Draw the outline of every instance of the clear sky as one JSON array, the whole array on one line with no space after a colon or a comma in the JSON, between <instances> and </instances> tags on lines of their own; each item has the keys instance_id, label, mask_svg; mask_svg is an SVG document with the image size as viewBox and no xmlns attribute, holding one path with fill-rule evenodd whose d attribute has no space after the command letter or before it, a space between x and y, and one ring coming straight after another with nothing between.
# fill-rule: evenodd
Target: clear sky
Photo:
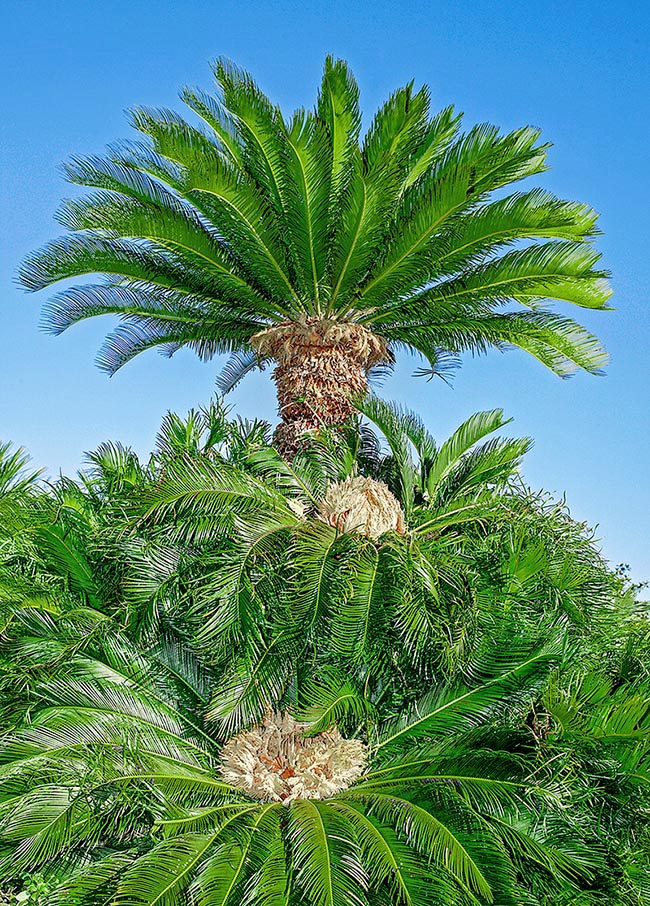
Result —
<instances>
[{"instance_id":1,"label":"clear sky","mask_svg":"<svg viewBox=\"0 0 650 906\"><path fill-rule=\"evenodd\" d=\"M412 79L431 85L434 106L453 103L464 112L466 125L489 120L507 129L534 123L553 144L550 172L536 182L565 197L588 201L602 213L600 246L613 277L615 313L570 311L601 336L613 356L606 378L579 375L563 382L518 351L464 362L451 390L442 382L410 378L415 363L403 360L381 393L416 408L441 439L474 410L501 407L515 419L510 431L533 436L536 444L526 461L525 476L532 485L566 495L574 516L597 526L605 555L614 562L629 562L635 579L650 579L649 248L648 244L650 116L650 7L638 0L551 2L468 0L304 0L300 2L260 0L4 0L0 55L1 256L0 437L24 445L50 474L78 469L86 452L105 439L119 439L146 455L162 416L169 407L178 411L209 401L220 362L203 364L184 351L170 361L150 351L110 380L92 363L109 321L88 322L55 339L39 330L40 309L49 292L29 296L16 288L14 274L23 255L61 232L52 215L69 191L56 167L71 154L100 152L106 143L130 136L123 110L137 103L182 108L176 92L184 83L210 87L209 60L224 54L251 71L264 89L286 110L313 102L326 52L348 59L360 84L363 109L368 117L393 89ZM239 415L273 418L275 402L268 374L250 377L231 397Z\"/></svg>"}]
</instances>

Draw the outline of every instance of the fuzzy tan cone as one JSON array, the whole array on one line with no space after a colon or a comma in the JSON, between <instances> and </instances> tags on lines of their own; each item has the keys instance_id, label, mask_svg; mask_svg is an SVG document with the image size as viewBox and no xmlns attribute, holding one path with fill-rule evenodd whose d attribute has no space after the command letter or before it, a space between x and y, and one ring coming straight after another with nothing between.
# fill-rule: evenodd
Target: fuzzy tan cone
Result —
<instances>
[{"instance_id":1,"label":"fuzzy tan cone","mask_svg":"<svg viewBox=\"0 0 650 906\"><path fill-rule=\"evenodd\" d=\"M324 799L348 787L362 775L367 762L367 748L360 740L343 738L337 729L333 728L313 736L304 736L309 724L299 723L287 714L266 714L261 724L236 735L225 745L222 754L221 773L226 782L244 791L250 796L264 800L289 802L295 799Z\"/></svg>"},{"instance_id":2,"label":"fuzzy tan cone","mask_svg":"<svg viewBox=\"0 0 650 906\"><path fill-rule=\"evenodd\" d=\"M405 533L404 513L399 502L386 485L369 477L355 476L330 485L319 507L318 518L344 532L357 532L376 540L387 532Z\"/></svg>"}]
</instances>

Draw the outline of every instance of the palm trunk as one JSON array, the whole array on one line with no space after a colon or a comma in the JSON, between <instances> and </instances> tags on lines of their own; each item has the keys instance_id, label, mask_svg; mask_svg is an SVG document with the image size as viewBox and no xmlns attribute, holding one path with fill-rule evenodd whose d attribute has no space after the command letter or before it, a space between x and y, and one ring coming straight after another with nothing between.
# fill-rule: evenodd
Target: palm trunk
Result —
<instances>
[{"instance_id":1,"label":"palm trunk","mask_svg":"<svg viewBox=\"0 0 650 906\"><path fill-rule=\"evenodd\" d=\"M261 356L274 359L277 363L273 375L276 384L281 422L276 431L275 442L285 457L291 457L304 444L305 434L314 434L320 430L345 424L355 411L351 400L364 396L367 391L367 379L369 368L386 357L386 348L384 342L362 325L326 320L311 319L302 324L287 322L258 333L252 339L253 346Z\"/></svg>"}]
</instances>

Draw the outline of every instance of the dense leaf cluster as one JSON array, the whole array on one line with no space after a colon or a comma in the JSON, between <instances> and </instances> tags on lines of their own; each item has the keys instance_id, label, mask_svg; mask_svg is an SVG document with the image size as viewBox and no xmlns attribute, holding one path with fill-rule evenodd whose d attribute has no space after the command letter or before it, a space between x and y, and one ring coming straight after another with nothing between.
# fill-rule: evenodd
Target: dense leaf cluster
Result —
<instances>
[{"instance_id":1,"label":"dense leaf cluster","mask_svg":"<svg viewBox=\"0 0 650 906\"><path fill-rule=\"evenodd\" d=\"M4 447L0 470L0 723L0 877L7 892L39 879L41 903L54 904L217 904L351 906L581 903L638 906L647 898L650 702L647 618L623 583L601 560L585 527L572 521L564 506L524 488L517 467L530 442L491 436L506 423L499 411L477 413L439 445L415 416L370 397L359 425L320 438L288 464L272 448L267 424L231 421L221 406L165 418L151 461L143 463L120 444L103 444L77 479L46 484L27 472L22 455ZM317 733L334 726L368 745L369 765L361 780L329 799L273 802L254 799L222 780L220 749L239 729L253 725L270 708L290 711ZM341 532L317 517L327 486L354 473L385 480L403 505L408 529L372 540L357 532Z\"/></svg>"},{"instance_id":2,"label":"dense leaf cluster","mask_svg":"<svg viewBox=\"0 0 650 906\"><path fill-rule=\"evenodd\" d=\"M92 189L92 194L65 202L58 218L71 231L26 260L21 272L23 285L36 291L66 278L100 274L104 282L79 284L62 290L47 306L47 324L55 334L84 319L108 313L121 321L99 354L100 366L112 373L143 350L157 347L170 354L186 346L205 359L227 351L234 355L221 383L224 390L263 361L250 343L252 335L274 325L330 320L363 325L387 343L391 355L404 348L420 352L435 372L456 364L460 353L519 347L562 376L580 368L597 373L608 358L596 338L573 320L548 309L549 299L602 310L611 293L593 244L598 214L585 204L564 200L538 188L512 192L512 185L547 169L547 147L536 128L524 127L506 134L488 123L461 132L461 118L450 107L432 116L427 86L416 91L412 83L390 95L362 136L358 86L346 63L328 57L314 110L300 109L287 119L247 74L223 59L214 64L215 95L187 88L181 93L193 123L171 110L136 108L130 115L141 140L111 147L105 156L73 159L65 169L70 182Z\"/></svg>"}]
</instances>

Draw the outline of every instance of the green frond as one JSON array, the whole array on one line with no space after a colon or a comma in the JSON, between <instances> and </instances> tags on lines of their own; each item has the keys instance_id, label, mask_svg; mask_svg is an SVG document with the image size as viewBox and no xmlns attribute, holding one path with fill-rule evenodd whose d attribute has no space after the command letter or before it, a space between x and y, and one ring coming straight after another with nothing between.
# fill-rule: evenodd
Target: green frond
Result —
<instances>
[{"instance_id":1,"label":"green frond","mask_svg":"<svg viewBox=\"0 0 650 906\"><path fill-rule=\"evenodd\" d=\"M172 161L181 168L181 172L193 166L207 166L220 164L229 165L219 144L207 131L193 126L177 113L167 108L135 107L128 111L132 126L146 136L151 142L155 151L162 157Z\"/></svg>"},{"instance_id":2,"label":"green frond","mask_svg":"<svg viewBox=\"0 0 650 906\"><path fill-rule=\"evenodd\" d=\"M602 369L609 363L609 355L598 339L571 319L563 318L545 313L540 312L529 314L520 321L513 316L511 322L504 325L508 333L514 326L518 336L511 341L512 345L527 351L557 375L564 377L568 377L580 368L594 374L602 374Z\"/></svg>"},{"instance_id":3,"label":"green frond","mask_svg":"<svg viewBox=\"0 0 650 906\"><path fill-rule=\"evenodd\" d=\"M42 470L29 471L28 466L30 458L24 448L15 446L10 442L0 442L0 500L7 502L11 496L15 498L26 493L35 488L37 482L42 474Z\"/></svg>"},{"instance_id":4,"label":"green frond","mask_svg":"<svg viewBox=\"0 0 650 906\"><path fill-rule=\"evenodd\" d=\"M458 131L462 114L456 115L453 107L449 106L433 116L428 123L414 150L410 155L401 189L402 193L408 189L435 166L436 161L442 157Z\"/></svg>"},{"instance_id":5,"label":"green frond","mask_svg":"<svg viewBox=\"0 0 650 906\"><path fill-rule=\"evenodd\" d=\"M394 92L375 115L363 140L362 149L365 170L370 175L390 161L395 163L402 173L407 170L408 163L419 147L429 124L429 89L425 86L415 93L412 82L406 86Z\"/></svg>"},{"instance_id":6,"label":"green frond","mask_svg":"<svg viewBox=\"0 0 650 906\"><path fill-rule=\"evenodd\" d=\"M64 174L71 183L86 187L104 190L108 193L118 193L146 204L171 208L179 208L181 204L178 192L181 186L181 170L172 171L170 161L167 169L154 175L146 170L135 165L135 149L125 145L121 148L115 148L112 153L105 157L93 156L74 156L63 165ZM153 152L148 147L139 149L142 154Z\"/></svg>"},{"instance_id":7,"label":"green frond","mask_svg":"<svg viewBox=\"0 0 650 906\"><path fill-rule=\"evenodd\" d=\"M349 184L342 207L341 221L337 238L332 250L331 282L333 286L329 308L343 317L349 314L352 320L356 320L359 306L355 296L359 284L371 267L385 238L393 199L399 187L399 177L395 167L389 165L380 169L372 180L364 173L361 154L357 151L352 160Z\"/></svg>"},{"instance_id":8,"label":"green frond","mask_svg":"<svg viewBox=\"0 0 650 906\"><path fill-rule=\"evenodd\" d=\"M279 299L288 294L291 299L295 294L288 277L285 254L275 215L267 209L267 201L261 197L250 180L242 180L238 175L238 171L214 143L201 132L191 127L181 118L169 111L153 111L139 110L134 113L135 126L152 137L157 152L179 162L183 168L183 193L195 208L215 224L219 233L229 241L241 247L246 257L250 278L254 283L264 279ZM246 93L238 91L238 97Z\"/></svg>"},{"instance_id":9,"label":"green frond","mask_svg":"<svg viewBox=\"0 0 650 906\"><path fill-rule=\"evenodd\" d=\"M172 513L178 526L179 534L187 539L197 530L205 530L212 522L215 534L219 535L225 524L232 528L235 517L241 527L247 526L254 513L258 518L275 515L280 521L288 525L297 520L287 504L284 497L266 484L224 462L219 463L206 459L194 459L187 456L170 464L163 480L155 487L144 489L141 500L143 519L152 524L164 521Z\"/></svg>"},{"instance_id":10,"label":"green frond","mask_svg":"<svg viewBox=\"0 0 650 906\"><path fill-rule=\"evenodd\" d=\"M434 638L439 615L438 573L419 546L412 545L407 540L405 544L394 544L382 550L382 582L379 600L383 599L385 608L391 616L403 653L413 666L421 668ZM377 619L378 607L371 618L371 622Z\"/></svg>"},{"instance_id":11,"label":"green frond","mask_svg":"<svg viewBox=\"0 0 650 906\"><path fill-rule=\"evenodd\" d=\"M168 177L165 182L134 166L126 149L123 157L116 154L104 157L73 157L63 165L63 169L68 181L74 184L99 190L87 200L100 199L126 202L128 198L145 208L158 209L170 215L186 215L191 220L193 213L182 201L177 191L180 186L180 175L173 180ZM60 222L71 229L87 229L91 227L79 226L77 218L83 219L84 202L78 208L72 200L65 201L57 216ZM106 226L105 222L100 222L99 229Z\"/></svg>"},{"instance_id":12,"label":"green frond","mask_svg":"<svg viewBox=\"0 0 650 906\"><path fill-rule=\"evenodd\" d=\"M209 127L215 134L220 148L230 159L232 163L238 167L242 167L242 147L238 136L234 118L223 106L218 99L204 91L186 87L181 90L180 96L184 103L198 115Z\"/></svg>"},{"instance_id":13,"label":"green frond","mask_svg":"<svg viewBox=\"0 0 650 906\"><path fill-rule=\"evenodd\" d=\"M411 439L407 431L407 423L412 434L414 431L420 441L426 441L421 426L417 426L414 418L393 405L384 401L369 393L366 399L356 404L359 411L379 429L388 443L399 480L399 498L408 520L413 505L416 480L416 469L411 454L410 443Z\"/></svg>"},{"instance_id":14,"label":"green frond","mask_svg":"<svg viewBox=\"0 0 650 906\"><path fill-rule=\"evenodd\" d=\"M353 75L344 61L327 56L325 62L323 76L316 107L316 114L328 131L330 149L326 161L330 166L329 182L331 188L326 221L332 234L338 236L343 211L347 208L351 177L358 152L358 143L361 124L361 112L359 106L359 90ZM326 270L325 279L332 286L332 256L328 253L325 264Z\"/></svg>"},{"instance_id":15,"label":"green frond","mask_svg":"<svg viewBox=\"0 0 650 906\"><path fill-rule=\"evenodd\" d=\"M463 890L470 891L490 903L494 901L492 889L480 866L467 847L467 841L453 829L423 807L399 796L374 792L366 794L350 792L345 794L346 798L354 799L359 798L383 822L395 828L400 836L417 852L424 856L430 863L434 861L447 870Z\"/></svg>"},{"instance_id":16,"label":"green frond","mask_svg":"<svg viewBox=\"0 0 650 906\"><path fill-rule=\"evenodd\" d=\"M290 902L291 875L289 869L289 861L282 832L281 819L277 808L264 813L262 822L257 824L251 848L251 867L254 871L244 891L241 906L289 906Z\"/></svg>"},{"instance_id":17,"label":"green frond","mask_svg":"<svg viewBox=\"0 0 650 906\"><path fill-rule=\"evenodd\" d=\"M19 847L14 856L14 869L28 870L46 863L50 859L60 855L72 844L76 842L79 835L78 823L88 819L89 813L88 804L78 795L79 791L65 785L43 783L36 788L2 806L2 835L8 842L19 843ZM7 870L0 860L0 875Z\"/></svg>"},{"instance_id":18,"label":"green frond","mask_svg":"<svg viewBox=\"0 0 650 906\"><path fill-rule=\"evenodd\" d=\"M591 237L596 234L597 213L586 204L564 201L541 189L534 189L524 193L512 193L505 198L482 205L451 224L448 229L442 231L437 239L438 246L435 256L439 272L452 273L481 263L481 258L505 248L516 241L531 239L562 239L568 241L580 241Z\"/></svg>"},{"instance_id":19,"label":"green frond","mask_svg":"<svg viewBox=\"0 0 650 906\"><path fill-rule=\"evenodd\" d=\"M420 314L417 322L406 322L398 327L392 327L384 332L393 340L403 341L408 336L412 345L429 358L435 358L440 348L452 348L455 352L470 351L476 355L485 353L491 349L502 350L513 347L529 352L558 376L567 377L580 368L598 375L608 360L608 354L596 337L571 319L544 311L508 312L501 314L484 314L470 313L465 317L445 321L422 323Z\"/></svg>"},{"instance_id":20,"label":"green frond","mask_svg":"<svg viewBox=\"0 0 650 906\"><path fill-rule=\"evenodd\" d=\"M81 320L105 314L117 315L124 319L147 322L150 318L159 328L165 329L173 336L176 331L180 336L185 329L192 329L206 316L206 307L202 300L153 285L143 286L137 291L118 284L88 284L67 289L56 295L45 307L46 326L52 333L59 334Z\"/></svg>"},{"instance_id":21,"label":"green frond","mask_svg":"<svg viewBox=\"0 0 650 906\"><path fill-rule=\"evenodd\" d=\"M214 77L220 89L224 106L236 123L242 151L240 160L242 170L261 187L268 196L277 214L284 210L284 192L286 187L283 154L287 148L284 142L284 123L281 112L263 93L250 75L225 57L220 57L212 66Z\"/></svg>"},{"instance_id":22,"label":"green frond","mask_svg":"<svg viewBox=\"0 0 650 906\"><path fill-rule=\"evenodd\" d=\"M154 144L148 136L141 139L129 139L111 143L107 147L108 156L111 161L142 172L168 186L179 195L183 193L183 167L172 159L156 151Z\"/></svg>"},{"instance_id":23,"label":"green frond","mask_svg":"<svg viewBox=\"0 0 650 906\"><path fill-rule=\"evenodd\" d=\"M286 546L296 519L294 513L266 514L252 507L250 515L250 528L239 522L239 543L234 544L230 552L219 558L215 569L205 575L199 599L211 603L210 615L197 635L199 642L218 649L229 646L234 640L260 645L265 610L272 612L282 598L280 587L286 585L286 580L278 573L278 566L284 559Z\"/></svg>"},{"instance_id":24,"label":"green frond","mask_svg":"<svg viewBox=\"0 0 650 906\"><path fill-rule=\"evenodd\" d=\"M367 877L360 860L359 846L351 823L327 803L307 799L294 801L290 807L288 832L297 885L303 897L314 906L366 906Z\"/></svg>"},{"instance_id":25,"label":"green frond","mask_svg":"<svg viewBox=\"0 0 650 906\"><path fill-rule=\"evenodd\" d=\"M594 268L602 256L588 243L552 241L512 250L494 260L475 268L467 274L440 283L422 294L421 301L434 303L439 298L444 302L464 300L492 300L498 302L512 300L533 308L546 299L570 302L588 308L604 308L612 293L603 271Z\"/></svg>"},{"instance_id":26,"label":"green frond","mask_svg":"<svg viewBox=\"0 0 650 906\"><path fill-rule=\"evenodd\" d=\"M469 668L469 674L474 681L480 683L472 687L435 689L409 713L383 727L380 732L377 750L386 752L412 744L414 740L429 736L438 737L455 733L464 728L478 726L507 702L511 706L517 696L523 693L529 695L548 679L549 675L559 656L556 647L552 646L533 653L523 659L521 650L513 643L509 652L493 651L478 658Z\"/></svg>"},{"instance_id":27,"label":"green frond","mask_svg":"<svg viewBox=\"0 0 650 906\"><path fill-rule=\"evenodd\" d=\"M484 496L485 488L490 488L496 493L503 489L518 474L518 468L522 458L532 446L532 442L529 438L515 439L500 439L496 438L482 444L463 456L454 468L448 472L445 478L439 482L430 501L430 506L435 509L439 507L450 507L453 501L469 501L475 494L479 499Z\"/></svg>"},{"instance_id":28,"label":"green frond","mask_svg":"<svg viewBox=\"0 0 650 906\"><path fill-rule=\"evenodd\" d=\"M254 811L250 824L239 834L237 842L221 844L200 873L196 877L191 889L192 900L199 906L237 906L247 902L258 903L256 899L249 899L253 889L260 884L260 867L264 864L265 856L276 860L283 855L282 841L279 834L278 804L259 805ZM271 896L265 895L268 906L273 905L273 896L278 893L276 885ZM275 903L281 904L283 900L276 896ZM271 872L267 869L266 873L267 879Z\"/></svg>"},{"instance_id":29,"label":"green frond","mask_svg":"<svg viewBox=\"0 0 650 906\"><path fill-rule=\"evenodd\" d=\"M399 838L388 824L382 823L371 813L366 812L363 805L354 801L335 800L332 805L333 809L345 815L353 826L357 835L361 849L364 863L372 888L379 890L387 888L390 892L390 902L398 906L429 906L433 894L442 902L451 902L456 892L441 872L428 870L427 860L419 859L415 851Z\"/></svg>"},{"instance_id":30,"label":"green frond","mask_svg":"<svg viewBox=\"0 0 650 906\"><path fill-rule=\"evenodd\" d=\"M268 645L242 657L231 666L222 679L220 687L212 699L207 714L208 718L217 723L221 734L231 734L258 721L277 702L281 699L295 669L294 658L294 645L288 633L280 633Z\"/></svg>"},{"instance_id":31,"label":"green frond","mask_svg":"<svg viewBox=\"0 0 650 906\"><path fill-rule=\"evenodd\" d=\"M373 270L372 277L362 285L363 306L367 308L396 299L414 287L425 285L441 273L435 267L435 240L439 231L458 212L471 209L477 200L499 187L543 168L544 152L536 143L539 134L536 130L522 129L502 137L493 126L478 126L454 143L430 171L427 178L405 193L394 215L401 228Z\"/></svg>"},{"instance_id":32,"label":"green frond","mask_svg":"<svg viewBox=\"0 0 650 906\"><path fill-rule=\"evenodd\" d=\"M189 834L158 843L147 853L136 860L127 868L119 882L112 902L120 906L183 906L187 901L187 893L195 873L199 870L214 848L216 834Z\"/></svg>"},{"instance_id":33,"label":"green frond","mask_svg":"<svg viewBox=\"0 0 650 906\"><path fill-rule=\"evenodd\" d=\"M307 620L313 626L319 618L345 596L347 591L347 579L351 569L351 557L354 564L354 543L349 536L338 536L334 528L322 522L314 520L298 527L293 541L292 556L297 579L296 595L293 604L293 612L296 620Z\"/></svg>"},{"instance_id":34,"label":"green frond","mask_svg":"<svg viewBox=\"0 0 650 906\"><path fill-rule=\"evenodd\" d=\"M107 441L102 443L93 451L86 454L86 460L90 467L92 482L104 487L106 494L118 494L122 491L131 491L145 479L145 471L133 450L118 442Z\"/></svg>"},{"instance_id":35,"label":"green frond","mask_svg":"<svg viewBox=\"0 0 650 906\"><path fill-rule=\"evenodd\" d=\"M515 863L521 866L520 870L525 872L527 860L532 861L545 869L549 876L563 876L567 881L593 880L593 867L588 865L575 854L564 853L560 850L547 843L542 844L535 836L535 830L522 827L520 822L493 817L486 819L502 838Z\"/></svg>"},{"instance_id":36,"label":"green frond","mask_svg":"<svg viewBox=\"0 0 650 906\"><path fill-rule=\"evenodd\" d=\"M321 311L321 290L325 275L331 237L330 214L332 191L333 152L330 135L322 123L312 114L299 110L288 125L288 142L290 151L288 158L289 183L298 190L288 195L286 207L286 224L305 291L313 301L314 314Z\"/></svg>"},{"instance_id":37,"label":"green frond","mask_svg":"<svg viewBox=\"0 0 650 906\"><path fill-rule=\"evenodd\" d=\"M224 396L233 390L247 374L257 368L264 368L264 363L254 351L249 349L232 353L229 359L217 378L217 386L220 393Z\"/></svg>"},{"instance_id":38,"label":"green frond","mask_svg":"<svg viewBox=\"0 0 650 906\"><path fill-rule=\"evenodd\" d=\"M497 409L490 411L478 412L469 417L441 446L437 452L431 464L426 477L426 486L430 499L434 498L440 484L459 463L461 459L478 441L507 424L511 420L503 418L503 410Z\"/></svg>"},{"instance_id":39,"label":"green frond","mask_svg":"<svg viewBox=\"0 0 650 906\"><path fill-rule=\"evenodd\" d=\"M295 290L290 280L288 267L280 236L279 228L275 223L272 215L265 210L265 205L252 188L228 174L215 170L203 171L190 171L188 175L188 193L191 200L208 217L219 225L219 230L231 244L239 247L247 262L251 283L263 294L282 301L276 302L276 308L286 316L296 316L300 311Z\"/></svg>"},{"instance_id":40,"label":"green frond","mask_svg":"<svg viewBox=\"0 0 650 906\"><path fill-rule=\"evenodd\" d=\"M330 623L333 649L339 654L352 660L359 660L366 654L371 631L371 622L373 618L373 610L378 606L377 599L380 594L380 554L374 544L369 542L361 546L353 560L353 566L349 577L350 591L344 603L338 608L331 608Z\"/></svg>"},{"instance_id":41,"label":"green frond","mask_svg":"<svg viewBox=\"0 0 650 906\"><path fill-rule=\"evenodd\" d=\"M88 602L95 606L101 602L101 593L90 562L85 550L87 542L83 536L70 531L68 526L55 523L51 525L41 527L38 531L38 543L50 562L54 564L59 574L64 577L68 586L71 590L84 596Z\"/></svg>"},{"instance_id":42,"label":"green frond","mask_svg":"<svg viewBox=\"0 0 650 906\"><path fill-rule=\"evenodd\" d=\"M357 402L357 409L379 429L389 444L392 458L391 466L397 467L401 488L400 498L408 519L411 513L414 491L421 495L426 487L426 480L431 464L437 455L437 445L435 440L419 417L414 412L370 394L362 401ZM411 445L417 456L417 462L413 463L411 456Z\"/></svg>"},{"instance_id":43,"label":"green frond","mask_svg":"<svg viewBox=\"0 0 650 906\"><path fill-rule=\"evenodd\" d=\"M119 275L172 289L182 288L191 293L197 286L188 285L188 272L174 263L171 256L158 253L132 242L90 233L59 237L25 260L19 273L22 284L28 290L37 291L58 281L72 277L96 273ZM191 275L201 289L210 287L206 276L198 273Z\"/></svg>"},{"instance_id":44,"label":"green frond","mask_svg":"<svg viewBox=\"0 0 650 906\"><path fill-rule=\"evenodd\" d=\"M211 294L224 301L237 303L253 312L264 310L265 300L254 292L245 278L238 272L223 245L207 228L196 213L189 206L171 202L165 205L151 205L103 191L87 198L68 200L58 212L58 220L69 229L77 232L94 231L125 239L145 240L171 253L177 266L190 271L198 271L211 287ZM106 230L106 224L110 224L110 230Z\"/></svg>"},{"instance_id":45,"label":"green frond","mask_svg":"<svg viewBox=\"0 0 650 906\"><path fill-rule=\"evenodd\" d=\"M175 458L183 455L200 456L204 448L206 421L206 411L193 409L183 418L169 410L163 418L156 440L156 451L161 458ZM226 411L215 406L213 412L215 416L214 425L222 440L226 437L225 422ZM221 425L217 428L217 420L221 421Z\"/></svg>"},{"instance_id":46,"label":"green frond","mask_svg":"<svg viewBox=\"0 0 650 906\"><path fill-rule=\"evenodd\" d=\"M181 346L192 347L204 361L218 354L246 347L251 334L259 325L243 317L239 318L220 314L220 303L215 303L213 314L195 309L186 297L176 297L179 303L174 312L174 294L162 293L155 289L144 289L136 293L121 287L84 286L74 287L59 294L45 309L48 329L59 334L73 323L103 314L117 314L121 322L107 337L96 358L101 369L112 375L141 351L155 347L168 356Z\"/></svg>"},{"instance_id":47,"label":"green frond","mask_svg":"<svg viewBox=\"0 0 650 906\"><path fill-rule=\"evenodd\" d=\"M160 633L148 654L157 670L161 668L166 683L180 699L189 700L191 706L195 712L207 704L209 700L212 676L209 670L196 652L185 643L174 637Z\"/></svg>"},{"instance_id":48,"label":"green frond","mask_svg":"<svg viewBox=\"0 0 650 906\"><path fill-rule=\"evenodd\" d=\"M290 464L273 448L255 450L247 460L247 466L251 469L252 473L272 482L276 487L281 488L288 497L298 498L305 503L316 504L324 495L330 481L338 479L337 465L319 445L317 456L309 455L308 451L298 453Z\"/></svg>"},{"instance_id":49,"label":"green frond","mask_svg":"<svg viewBox=\"0 0 650 906\"><path fill-rule=\"evenodd\" d=\"M57 885L48 897L53 906L95 906L99 902L108 899L118 880L131 863L134 855L129 852L116 852L92 862L84 864L67 877L64 883Z\"/></svg>"},{"instance_id":50,"label":"green frond","mask_svg":"<svg viewBox=\"0 0 650 906\"><path fill-rule=\"evenodd\" d=\"M325 731L332 726L346 727L374 720L376 712L371 702L364 697L360 689L348 676L337 670L329 670L321 676L303 684L302 697L307 705L296 710L298 719L310 724L310 733L317 734Z\"/></svg>"}]
</instances>

